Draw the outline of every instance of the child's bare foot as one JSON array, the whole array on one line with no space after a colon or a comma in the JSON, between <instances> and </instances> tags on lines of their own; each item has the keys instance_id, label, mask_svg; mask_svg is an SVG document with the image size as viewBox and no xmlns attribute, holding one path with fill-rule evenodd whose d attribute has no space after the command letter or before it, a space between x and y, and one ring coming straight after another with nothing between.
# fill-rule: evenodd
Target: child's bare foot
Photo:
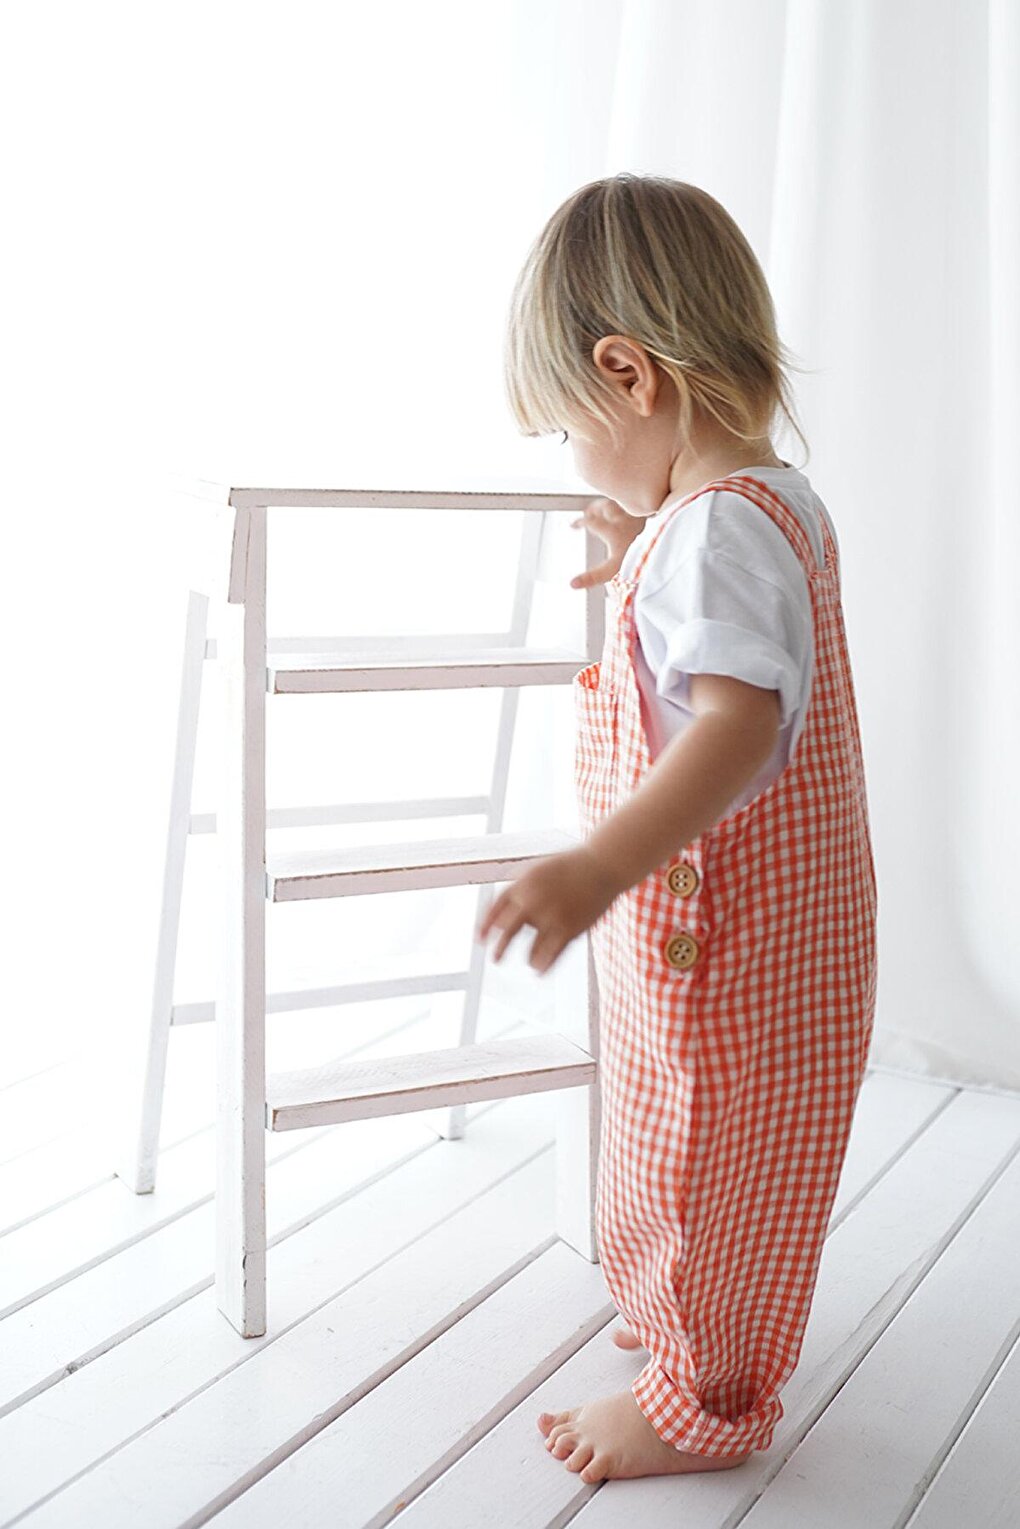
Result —
<instances>
[{"instance_id":1,"label":"child's bare foot","mask_svg":"<svg viewBox=\"0 0 1020 1529\"><path fill-rule=\"evenodd\" d=\"M546 1437L546 1449L588 1484L608 1479L731 1468L745 1462L753 1451L736 1456L716 1457L681 1451L663 1440L639 1407L633 1393L629 1389L556 1414L540 1413L537 1427Z\"/></svg>"},{"instance_id":2,"label":"child's bare foot","mask_svg":"<svg viewBox=\"0 0 1020 1529\"><path fill-rule=\"evenodd\" d=\"M626 1324L613 1330L612 1339L619 1347L630 1350L644 1347L629 1326Z\"/></svg>"}]
</instances>

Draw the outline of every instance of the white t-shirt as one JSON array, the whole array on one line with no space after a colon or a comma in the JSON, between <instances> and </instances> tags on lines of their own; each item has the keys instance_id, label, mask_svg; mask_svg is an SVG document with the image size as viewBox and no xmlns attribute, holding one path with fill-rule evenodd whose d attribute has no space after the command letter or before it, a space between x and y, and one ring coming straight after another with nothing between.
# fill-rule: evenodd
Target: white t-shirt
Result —
<instances>
[{"instance_id":1,"label":"white t-shirt","mask_svg":"<svg viewBox=\"0 0 1020 1529\"><path fill-rule=\"evenodd\" d=\"M649 555L633 597L637 637L636 672L651 758L696 718L689 704L689 674L719 673L780 692L780 728L774 752L726 811L726 815L749 803L785 766L802 729L811 687L814 657L811 605L807 578L791 543L768 514L740 493L717 488L700 494L672 516ZM835 530L826 509L803 473L792 467L751 466L724 476L748 475L758 478L779 495L803 526L820 567L825 559L819 516L824 515L835 542ZM656 532L664 512L685 494L674 495L652 516L626 552L619 573L626 579Z\"/></svg>"}]
</instances>

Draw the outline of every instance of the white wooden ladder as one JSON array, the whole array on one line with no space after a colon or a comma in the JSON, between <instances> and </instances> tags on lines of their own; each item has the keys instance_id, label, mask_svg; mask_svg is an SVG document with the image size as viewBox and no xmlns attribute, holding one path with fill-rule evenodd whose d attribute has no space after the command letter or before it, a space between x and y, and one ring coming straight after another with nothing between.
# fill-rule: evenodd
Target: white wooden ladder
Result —
<instances>
[{"instance_id":1,"label":"white wooden ladder","mask_svg":"<svg viewBox=\"0 0 1020 1529\"><path fill-rule=\"evenodd\" d=\"M581 513L590 494L246 488L176 481L175 486L206 501L218 528L202 589L190 589L149 1039L136 1139L120 1176L139 1194L154 1189L169 1032L174 1024L217 1020L216 1292L219 1308L243 1337L266 1332L265 1128L280 1131L450 1105L445 1136L462 1136L466 1103L547 1090L561 1091L557 1100L557 1234L589 1260L597 1261L594 1209L599 1130L597 987L587 935L578 962L568 948L557 961L556 1032L477 1042L476 1031L486 950L475 938L467 972L414 975L295 993L267 994L265 968L266 903L478 883L477 927L494 883L506 882L523 866L578 842L560 830L501 831L519 686L565 684L602 650L604 613L601 588L586 591L585 653L525 646L543 531L549 511ZM497 634L371 639L266 638L267 509L287 506L380 509L526 511L510 629ZM265 796L266 695L499 686L503 691L491 791L484 796L267 811ZM459 1046L385 1059L340 1060L321 1067L265 1077L266 1012L457 988L465 992ZM225 899L224 941L216 1001L174 1006L173 989L188 834L217 833ZM486 815L482 835L267 855L267 828L475 813ZM223 769L216 815L191 815L191 801L203 663L214 656L222 667ZM206 637L209 596L223 601L220 643ZM586 567L601 557L594 537L586 532Z\"/></svg>"}]
</instances>

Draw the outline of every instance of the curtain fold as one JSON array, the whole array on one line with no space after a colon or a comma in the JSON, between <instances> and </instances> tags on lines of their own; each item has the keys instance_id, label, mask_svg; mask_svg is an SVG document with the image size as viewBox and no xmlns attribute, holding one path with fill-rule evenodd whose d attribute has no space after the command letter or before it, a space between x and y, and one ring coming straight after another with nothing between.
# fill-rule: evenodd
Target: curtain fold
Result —
<instances>
[{"instance_id":1,"label":"curtain fold","mask_svg":"<svg viewBox=\"0 0 1020 1529\"><path fill-rule=\"evenodd\" d=\"M835 517L843 554L845 615L858 692L879 887L880 979L873 1062L972 1084L1020 1090L1020 526L1015 456L1020 400L1020 92L1020 8L1006 0L859 0L840 6L824 0L723 0L713 5L629 0L622 5L605 162L574 180L630 169L696 182L723 201L748 235L770 280L782 337L808 372L791 375L812 455L805 468ZM801 448L791 433L777 449L800 466ZM550 185L549 208L573 187Z\"/></svg>"},{"instance_id":2,"label":"curtain fold","mask_svg":"<svg viewBox=\"0 0 1020 1529\"><path fill-rule=\"evenodd\" d=\"M297 0L282 14L215 0L180 0L171 28L142 7L108 0L95 7L22 7L5 19L9 213L5 486L10 508L3 603L9 654L31 652L8 671L11 912L9 989L24 1013L14 1048L28 1071L50 1047L81 1048L88 1023L144 1027L149 1007L186 595L185 508L163 490L167 473L236 482L451 487L513 479L582 491L558 442L519 439L504 403L500 348L512 281L544 220L581 183L626 169L696 182L718 197L745 230L769 277L811 457L786 433L776 450L807 471L838 526L879 882L879 999L872 1062L974 1085L1020 1090L1020 533L1016 449L1020 401L1020 9L1015 0L439 0L381 0L363 8ZM278 633L488 631L508 619L517 530L436 516L425 537L407 521L270 515ZM273 807L357 796L409 797L426 769L429 794L484 792L495 731L494 696L372 699L273 714L272 727L302 738L273 776ZM419 899L364 898L361 910L281 913L271 943L277 988L355 979L369 923L379 945L449 968L468 959L472 904L453 891ZM567 823L572 724L552 698L523 697L507 827ZM543 545L542 640L576 643L584 601L567 583L584 556L578 533L559 524ZM191 912L206 944L193 966L184 948L178 999L209 997L214 924ZM206 896L208 856L189 844L189 906ZM377 837L440 837L452 823L373 826ZM201 754L196 812L210 811L213 773ZM521 979L524 1003L551 1008L550 985ZM522 934L503 965L521 973L530 941ZM550 785L548 738L563 769Z\"/></svg>"}]
</instances>

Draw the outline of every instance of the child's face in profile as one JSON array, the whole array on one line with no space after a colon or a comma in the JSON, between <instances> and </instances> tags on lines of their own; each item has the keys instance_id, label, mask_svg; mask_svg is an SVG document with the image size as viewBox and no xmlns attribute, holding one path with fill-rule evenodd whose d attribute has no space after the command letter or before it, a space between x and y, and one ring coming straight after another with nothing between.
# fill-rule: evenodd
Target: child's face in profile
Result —
<instances>
[{"instance_id":1,"label":"child's face in profile","mask_svg":"<svg viewBox=\"0 0 1020 1529\"><path fill-rule=\"evenodd\" d=\"M574 464L579 476L596 491L615 501L630 515L642 519L656 512L669 492L669 478L672 455L670 448L674 426L670 421L668 443L662 431L656 431L654 420L641 417L631 407L613 411L616 419L616 438L602 419L589 415L580 430L576 427L568 430L568 440L572 448Z\"/></svg>"},{"instance_id":2,"label":"child's face in profile","mask_svg":"<svg viewBox=\"0 0 1020 1529\"><path fill-rule=\"evenodd\" d=\"M677 447L676 390L670 378L657 366L642 345L623 336L605 336L596 343L591 358L611 391L606 405L614 421L616 435L600 417L588 414L581 426L567 430L577 472L592 488L615 501L629 514L641 520L657 511L671 492L670 478Z\"/></svg>"},{"instance_id":3,"label":"child's face in profile","mask_svg":"<svg viewBox=\"0 0 1020 1529\"><path fill-rule=\"evenodd\" d=\"M721 425L696 413L691 438L681 441L678 426L678 396L675 383L638 342L616 335L600 338L592 352L593 361L608 387L607 407L615 424L615 434L599 416L587 415L581 426L567 430L578 474L598 492L615 501L628 514L641 520L656 513L670 498L682 493L692 493L711 479L751 464L783 466L767 436L752 442L739 442Z\"/></svg>"}]
</instances>

